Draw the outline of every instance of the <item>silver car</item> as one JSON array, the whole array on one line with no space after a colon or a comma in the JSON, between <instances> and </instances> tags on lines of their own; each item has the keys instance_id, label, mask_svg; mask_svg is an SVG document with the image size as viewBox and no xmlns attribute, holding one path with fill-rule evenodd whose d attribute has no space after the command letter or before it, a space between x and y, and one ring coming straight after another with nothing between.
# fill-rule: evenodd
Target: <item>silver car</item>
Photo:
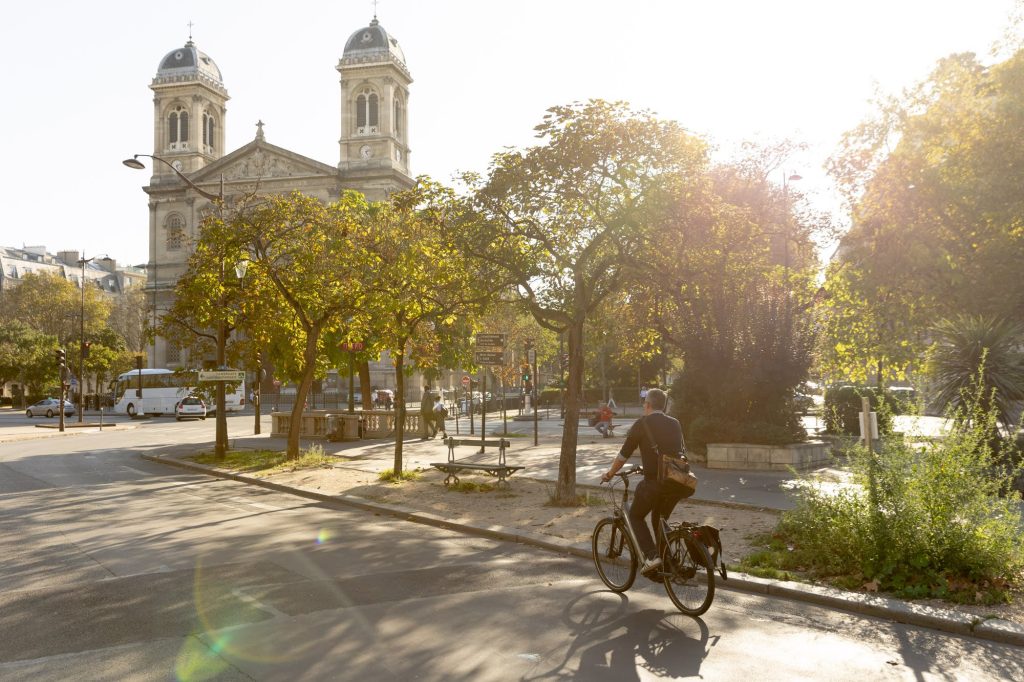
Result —
<instances>
[{"instance_id":1,"label":"silver car","mask_svg":"<svg viewBox=\"0 0 1024 682\"><path fill-rule=\"evenodd\" d=\"M61 401L53 398L46 398L30 406L26 410L26 417L43 416L50 418L59 414ZM64 412L65 416L73 416L76 414L74 405L68 401L64 401Z\"/></svg>"}]
</instances>

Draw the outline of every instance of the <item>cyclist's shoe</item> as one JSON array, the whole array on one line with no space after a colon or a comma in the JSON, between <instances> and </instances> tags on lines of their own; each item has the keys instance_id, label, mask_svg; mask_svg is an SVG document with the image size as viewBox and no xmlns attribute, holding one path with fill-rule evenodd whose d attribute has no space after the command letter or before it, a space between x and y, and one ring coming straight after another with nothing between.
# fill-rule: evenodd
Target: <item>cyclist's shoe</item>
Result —
<instances>
[{"instance_id":1,"label":"cyclist's shoe","mask_svg":"<svg viewBox=\"0 0 1024 682\"><path fill-rule=\"evenodd\" d=\"M641 567L641 574L647 575L658 571L662 565L662 561L660 557L656 557L654 558L645 560Z\"/></svg>"}]
</instances>

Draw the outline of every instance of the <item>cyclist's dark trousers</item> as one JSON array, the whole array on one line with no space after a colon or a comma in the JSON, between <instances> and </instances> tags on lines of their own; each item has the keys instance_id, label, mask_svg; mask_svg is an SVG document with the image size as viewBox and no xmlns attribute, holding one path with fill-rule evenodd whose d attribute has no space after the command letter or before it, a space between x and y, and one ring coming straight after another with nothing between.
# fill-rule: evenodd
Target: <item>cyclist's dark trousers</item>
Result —
<instances>
[{"instance_id":1,"label":"cyclist's dark trousers","mask_svg":"<svg viewBox=\"0 0 1024 682\"><path fill-rule=\"evenodd\" d=\"M637 487L629 513L629 518L640 545L639 549L645 558L654 558L657 554L655 544L650 528L660 524L660 519L669 517L682 496L673 494L661 495L659 485L657 481L644 478ZM644 519L650 513L652 517L652 526L648 526Z\"/></svg>"}]
</instances>

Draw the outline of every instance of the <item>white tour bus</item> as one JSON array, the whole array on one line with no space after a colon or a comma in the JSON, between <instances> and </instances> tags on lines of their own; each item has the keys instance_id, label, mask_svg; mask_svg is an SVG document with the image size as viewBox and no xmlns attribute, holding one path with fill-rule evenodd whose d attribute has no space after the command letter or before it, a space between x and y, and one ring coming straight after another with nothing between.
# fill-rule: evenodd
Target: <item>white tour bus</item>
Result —
<instances>
[{"instance_id":1,"label":"white tour bus","mask_svg":"<svg viewBox=\"0 0 1024 682\"><path fill-rule=\"evenodd\" d=\"M194 371L176 371L168 369L145 369L122 373L113 383L114 413L132 416L137 414L172 415L178 401L192 393L198 384L198 373ZM238 386L225 382L225 400L226 412L237 412L243 409L245 402L245 386L243 381ZM215 405L207 403L207 409L210 414L215 413ZM208 392L212 395L214 384L210 384ZM140 396L139 381L140 373L142 385Z\"/></svg>"}]
</instances>

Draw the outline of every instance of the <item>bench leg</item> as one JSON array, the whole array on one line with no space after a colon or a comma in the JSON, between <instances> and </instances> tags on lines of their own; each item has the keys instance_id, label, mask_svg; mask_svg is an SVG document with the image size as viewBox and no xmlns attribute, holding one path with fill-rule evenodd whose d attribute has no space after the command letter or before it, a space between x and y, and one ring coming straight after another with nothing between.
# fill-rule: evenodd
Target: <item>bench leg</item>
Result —
<instances>
[{"instance_id":1,"label":"bench leg","mask_svg":"<svg viewBox=\"0 0 1024 682\"><path fill-rule=\"evenodd\" d=\"M453 483L455 485L459 485L459 479L457 475L453 472L449 471L448 474L444 480L444 484L446 487Z\"/></svg>"}]
</instances>

